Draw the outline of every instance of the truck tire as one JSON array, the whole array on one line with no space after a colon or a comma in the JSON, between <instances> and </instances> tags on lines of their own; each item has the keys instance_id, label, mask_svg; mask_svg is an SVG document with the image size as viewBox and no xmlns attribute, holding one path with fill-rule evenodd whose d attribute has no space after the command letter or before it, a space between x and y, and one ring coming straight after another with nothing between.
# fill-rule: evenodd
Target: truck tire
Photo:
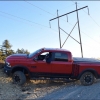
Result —
<instances>
[{"instance_id":1,"label":"truck tire","mask_svg":"<svg viewBox=\"0 0 100 100\"><path fill-rule=\"evenodd\" d=\"M94 82L94 75L90 72L86 72L81 75L80 80L81 84L85 86L92 85Z\"/></svg>"},{"instance_id":2,"label":"truck tire","mask_svg":"<svg viewBox=\"0 0 100 100\"><path fill-rule=\"evenodd\" d=\"M20 85L23 85L26 81L26 77L24 73L20 71L15 71L17 72L14 72L12 79L13 79L13 83Z\"/></svg>"}]
</instances>

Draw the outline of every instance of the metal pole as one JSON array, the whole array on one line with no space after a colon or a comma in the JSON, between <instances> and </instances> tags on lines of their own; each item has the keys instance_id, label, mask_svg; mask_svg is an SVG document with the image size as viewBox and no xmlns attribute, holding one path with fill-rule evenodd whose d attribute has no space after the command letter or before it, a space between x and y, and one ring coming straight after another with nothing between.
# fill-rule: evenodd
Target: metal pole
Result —
<instances>
[{"instance_id":1,"label":"metal pole","mask_svg":"<svg viewBox=\"0 0 100 100\"><path fill-rule=\"evenodd\" d=\"M59 37L60 49L61 47L61 41L60 32L59 21L59 17L58 19L58 27L59 33ZM57 11L57 18L58 16L58 9Z\"/></svg>"},{"instance_id":2,"label":"metal pole","mask_svg":"<svg viewBox=\"0 0 100 100\"><path fill-rule=\"evenodd\" d=\"M60 29L67 34L78 43L80 44L80 42L79 42L69 34L66 32L61 28Z\"/></svg>"},{"instance_id":3,"label":"metal pole","mask_svg":"<svg viewBox=\"0 0 100 100\"><path fill-rule=\"evenodd\" d=\"M68 36L65 41L61 47L61 49L69 37L75 27L77 23L76 21L76 23Z\"/></svg>"},{"instance_id":4,"label":"metal pole","mask_svg":"<svg viewBox=\"0 0 100 100\"><path fill-rule=\"evenodd\" d=\"M77 1L76 3L76 9L77 17L78 27L79 33L80 43L81 53L83 59L83 55L82 44L81 38L80 29L79 20L77 7Z\"/></svg>"},{"instance_id":5,"label":"metal pole","mask_svg":"<svg viewBox=\"0 0 100 100\"><path fill-rule=\"evenodd\" d=\"M80 8L76 10L70 12L59 16L48 21L51 21L55 19L59 18L72 13L85 8L89 6L85 6L85 7Z\"/></svg>"}]
</instances>

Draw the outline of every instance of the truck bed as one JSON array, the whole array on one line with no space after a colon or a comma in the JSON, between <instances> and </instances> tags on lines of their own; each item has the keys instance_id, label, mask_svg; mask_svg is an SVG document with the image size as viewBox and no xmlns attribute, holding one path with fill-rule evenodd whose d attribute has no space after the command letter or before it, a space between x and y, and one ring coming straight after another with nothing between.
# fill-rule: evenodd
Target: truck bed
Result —
<instances>
[{"instance_id":1,"label":"truck bed","mask_svg":"<svg viewBox=\"0 0 100 100\"><path fill-rule=\"evenodd\" d=\"M85 58L77 57L73 57L73 62L76 63L80 62L79 63L81 62L84 63L100 63L100 60L92 58Z\"/></svg>"}]
</instances>

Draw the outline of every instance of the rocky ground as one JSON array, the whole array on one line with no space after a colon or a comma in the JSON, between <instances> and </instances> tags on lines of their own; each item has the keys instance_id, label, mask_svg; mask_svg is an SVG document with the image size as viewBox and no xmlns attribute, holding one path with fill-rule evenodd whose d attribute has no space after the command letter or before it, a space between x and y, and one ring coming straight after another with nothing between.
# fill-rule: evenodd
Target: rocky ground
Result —
<instances>
[{"instance_id":1,"label":"rocky ground","mask_svg":"<svg viewBox=\"0 0 100 100\"><path fill-rule=\"evenodd\" d=\"M38 99L45 100L100 100L100 80L97 80L93 85L87 86L82 86L82 85L77 83L75 84L76 83L70 84L69 85L67 84L56 90L51 93L48 94L43 97L41 97Z\"/></svg>"},{"instance_id":2,"label":"rocky ground","mask_svg":"<svg viewBox=\"0 0 100 100\"><path fill-rule=\"evenodd\" d=\"M25 99L23 100L28 99L43 99L48 100L46 99L50 100L55 99L55 100L62 99L60 100L64 99L62 100L69 99L79 99L77 100L84 99L89 99L87 100L94 99L100 99L100 80L95 81L95 83L93 85L89 86L82 86L79 81L68 83L60 81L59 82L57 81L46 81L40 80L34 81L36 80L27 81L25 85L21 86L20 86L13 84L11 77L9 77L3 73L3 68L0 68L0 99L12 99L10 100L15 99L13 100L18 99L16 100Z\"/></svg>"},{"instance_id":3,"label":"rocky ground","mask_svg":"<svg viewBox=\"0 0 100 100\"><path fill-rule=\"evenodd\" d=\"M50 93L55 90L59 89L60 87L65 85L67 83L61 82L55 82L40 80L32 81L34 80L28 81L27 82L25 85L21 86L20 86L13 84L11 77L9 77L6 75L5 74L3 71L3 68L1 68L0 71L0 99L34 99L42 97L48 94L49 93Z\"/></svg>"}]
</instances>

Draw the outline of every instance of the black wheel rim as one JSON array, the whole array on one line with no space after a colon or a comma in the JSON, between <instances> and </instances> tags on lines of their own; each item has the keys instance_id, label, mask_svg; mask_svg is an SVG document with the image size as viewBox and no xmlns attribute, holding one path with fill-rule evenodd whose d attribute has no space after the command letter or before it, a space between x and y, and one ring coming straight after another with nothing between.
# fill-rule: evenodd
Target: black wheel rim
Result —
<instances>
[{"instance_id":1,"label":"black wheel rim","mask_svg":"<svg viewBox=\"0 0 100 100\"><path fill-rule=\"evenodd\" d=\"M87 83L91 83L92 81L92 76L91 75L87 75L84 77L84 81Z\"/></svg>"},{"instance_id":2,"label":"black wheel rim","mask_svg":"<svg viewBox=\"0 0 100 100\"><path fill-rule=\"evenodd\" d=\"M14 76L14 80L16 83L20 83L20 77L17 75Z\"/></svg>"}]
</instances>

